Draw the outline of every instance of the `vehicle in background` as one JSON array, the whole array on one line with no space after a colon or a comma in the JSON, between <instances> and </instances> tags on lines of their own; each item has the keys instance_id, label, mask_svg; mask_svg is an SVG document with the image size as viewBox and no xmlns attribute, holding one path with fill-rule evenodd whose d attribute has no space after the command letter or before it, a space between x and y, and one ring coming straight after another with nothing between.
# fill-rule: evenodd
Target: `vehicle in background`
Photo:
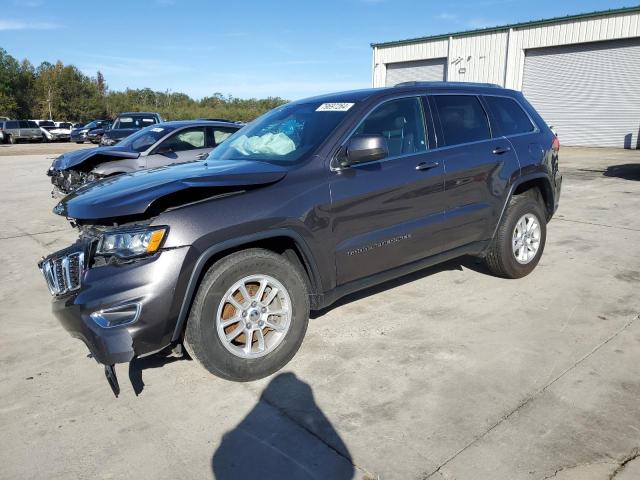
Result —
<instances>
[{"instance_id":1,"label":"vehicle in background","mask_svg":"<svg viewBox=\"0 0 640 480\"><path fill-rule=\"evenodd\" d=\"M70 141L70 137L72 129L72 124L69 122L55 122L55 127L49 130L52 134L56 135L57 139L61 141Z\"/></svg>"},{"instance_id":2,"label":"vehicle in background","mask_svg":"<svg viewBox=\"0 0 640 480\"><path fill-rule=\"evenodd\" d=\"M43 142L43 134L39 126L35 122L28 120L7 120L5 121L0 121L0 128L3 132L4 142L14 144L23 141L38 142Z\"/></svg>"},{"instance_id":3,"label":"vehicle in background","mask_svg":"<svg viewBox=\"0 0 640 480\"><path fill-rule=\"evenodd\" d=\"M68 152L55 159L47 173L54 187L54 194L61 193L66 194L89 182L123 173L129 173L148 168L162 167L170 164L181 163L206 159L208 153L242 127L237 124L226 122L194 121L168 122L150 126L136 132L123 140L116 146L104 147Z\"/></svg>"},{"instance_id":4,"label":"vehicle in background","mask_svg":"<svg viewBox=\"0 0 640 480\"><path fill-rule=\"evenodd\" d=\"M30 120L36 123L39 127L42 133L42 137L43 141L48 142L52 142L62 140L69 140L70 135L70 131L65 131L64 129L60 129L56 124L57 123L50 120Z\"/></svg>"},{"instance_id":5,"label":"vehicle in background","mask_svg":"<svg viewBox=\"0 0 640 480\"><path fill-rule=\"evenodd\" d=\"M81 232L76 243L43 259L39 264L53 298L53 312L71 335L84 340L95 359L102 363L115 393L119 390L113 364L126 362L169 346L183 345L190 356L212 373L228 380L249 381L262 378L280 369L296 354L307 329L310 310L322 310L348 294L467 254L484 259L489 272L512 280L532 273L544 251L547 227L558 206L561 189L558 140L521 92L490 85L452 82L420 82L393 87L352 91L305 99L280 106L250 123L213 151L207 160L122 175L90 184L63 198L53 212L70 220ZM424 301L437 302L437 294Z\"/></svg>"},{"instance_id":6,"label":"vehicle in background","mask_svg":"<svg viewBox=\"0 0 640 480\"><path fill-rule=\"evenodd\" d=\"M97 129L102 128L109 123L109 120L93 120L93 121L72 130L70 136L70 140L79 144L83 143L87 140L87 136L90 131Z\"/></svg>"},{"instance_id":7,"label":"vehicle in background","mask_svg":"<svg viewBox=\"0 0 640 480\"><path fill-rule=\"evenodd\" d=\"M163 122L162 118L158 113L148 112L126 112L118 115L110 129L103 134L100 144L104 146L111 146L135 132L150 125L157 124Z\"/></svg>"},{"instance_id":8,"label":"vehicle in background","mask_svg":"<svg viewBox=\"0 0 640 480\"><path fill-rule=\"evenodd\" d=\"M91 143L96 144L100 144L102 138L105 132L111 128L112 122L110 121L107 123L103 124L103 126L92 130L87 133L87 138Z\"/></svg>"}]
</instances>

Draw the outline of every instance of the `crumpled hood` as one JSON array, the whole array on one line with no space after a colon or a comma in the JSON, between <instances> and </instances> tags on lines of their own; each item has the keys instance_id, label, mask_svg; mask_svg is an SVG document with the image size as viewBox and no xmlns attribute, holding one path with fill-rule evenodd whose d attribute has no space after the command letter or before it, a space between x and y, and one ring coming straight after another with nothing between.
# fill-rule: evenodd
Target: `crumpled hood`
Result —
<instances>
[{"instance_id":1,"label":"crumpled hood","mask_svg":"<svg viewBox=\"0 0 640 480\"><path fill-rule=\"evenodd\" d=\"M111 147L99 147L79 150L68 152L55 159L52 165L53 169L61 171L80 165L89 159L98 155L103 156L121 158L138 158L140 153L131 151L118 146L113 146Z\"/></svg>"},{"instance_id":2,"label":"crumpled hood","mask_svg":"<svg viewBox=\"0 0 640 480\"><path fill-rule=\"evenodd\" d=\"M208 188L212 196L216 195L216 187L220 187L220 191L228 191L229 187L252 187L273 183L282 179L287 173L287 168L263 162L238 160L218 160L209 162L194 162L174 165L120 175L83 186L60 201L53 210L56 214L79 220L91 220L122 217L144 214L154 201L182 190Z\"/></svg>"}]
</instances>

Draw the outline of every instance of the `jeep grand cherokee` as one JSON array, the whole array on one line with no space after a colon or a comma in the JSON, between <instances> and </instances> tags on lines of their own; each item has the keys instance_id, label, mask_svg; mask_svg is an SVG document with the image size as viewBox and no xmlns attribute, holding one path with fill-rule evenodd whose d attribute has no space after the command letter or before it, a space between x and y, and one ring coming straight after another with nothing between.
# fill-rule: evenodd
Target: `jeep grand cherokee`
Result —
<instances>
[{"instance_id":1,"label":"jeep grand cherokee","mask_svg":"<svg viewBox=\"0 0 640 480\"><path fill-rule=\"evenodd\" d=\"M184 344L189 354L213 374L236 381L255 380L277 371L293 357L305 336L310 310L326 307L348 293L465 254L483 257L493 274L515 279L530 273L540 260L546 241L546 225L557 208L562 179L558 171L559 141L521 93L489 85L444 83L415 83L391 88L354 91L301 100L276 108L237 132L212 153L206 161L148 170L114 177L85 186L63 199L53 211L69 218L81 233L75 244L39 262L53 297L53 311L70 334L83 340L118 391L113 364L149 354L170 345Z\"/></svg>"}]
</instances>

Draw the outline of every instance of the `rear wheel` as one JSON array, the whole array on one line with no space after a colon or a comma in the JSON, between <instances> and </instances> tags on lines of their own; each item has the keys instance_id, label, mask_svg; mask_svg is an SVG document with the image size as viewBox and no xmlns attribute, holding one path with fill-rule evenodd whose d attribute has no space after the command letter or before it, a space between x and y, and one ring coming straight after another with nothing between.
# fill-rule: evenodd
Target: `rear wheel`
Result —
<instances>
[{"instance_id":1,"label":"rear wheel","mask_svg":"<svg viewBox=\"0 0 640 480\"><path fill-rule=\"evenodd\" d=\"M546 240L546 218L540 197L537 190L532 190L512 197L497 232L485 257L485 261L490 271L495 275L507 278L520 278L530 273L537 265L543 252Z\"/></svg>"},{"instance_id":2,"label":"rear wheel","mask_svg":"<svg viewBox=\"0 0 640 480\"><path fill-rule=\"evenodd\" d=\"M264 249L249 249L231 255L215 263L207 272L197 292L185 330L184 342L187 352L211 373L226 379L237 381L248 381L262 378L275 372L288 363L298 350L306 332L309 314L308 294L302 272L283 256Z\"/></svg>"}]
</instances>

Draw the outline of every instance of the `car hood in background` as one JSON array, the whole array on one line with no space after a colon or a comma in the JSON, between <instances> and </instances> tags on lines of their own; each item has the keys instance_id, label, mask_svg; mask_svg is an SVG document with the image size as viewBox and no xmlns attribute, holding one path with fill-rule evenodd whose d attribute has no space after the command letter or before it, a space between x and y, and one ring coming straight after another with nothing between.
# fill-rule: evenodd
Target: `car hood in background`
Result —
<instances>
[{"instance_id":1,"label":"car hood in background","mask_svg":"<svg viewBox=\"0 0 640 480\"><path fill-rule=\"evenodd\" d=\"M191 189L198 190L199 195L205 188L212 198L219 193L228 192L230 188L240 190L273 183L282 179L287 174L287 168L263 162L239 160L221 160L210 162L193 162L146 170L125 174L95 182L82 187L65 197L54 209L54 213L78 220L93 220L141 215L147 212L154 202L177 192Z\"/></svg>"},{"instance_id":2,"label":"car hood in background","mask_svg":"<svg viewBox=\"0 0 640 480\"><path fill-rule=\"evenodd\" d=\"M106 157L113 157L114 159L123 158L138 158L140 153L131 151L118 146L113 146L111 147L101 147L72 151L64 154L55 159L52 165L53 169L61 171L76 167L90 159L97 156Z\"/></svg>"}]
</instances>

